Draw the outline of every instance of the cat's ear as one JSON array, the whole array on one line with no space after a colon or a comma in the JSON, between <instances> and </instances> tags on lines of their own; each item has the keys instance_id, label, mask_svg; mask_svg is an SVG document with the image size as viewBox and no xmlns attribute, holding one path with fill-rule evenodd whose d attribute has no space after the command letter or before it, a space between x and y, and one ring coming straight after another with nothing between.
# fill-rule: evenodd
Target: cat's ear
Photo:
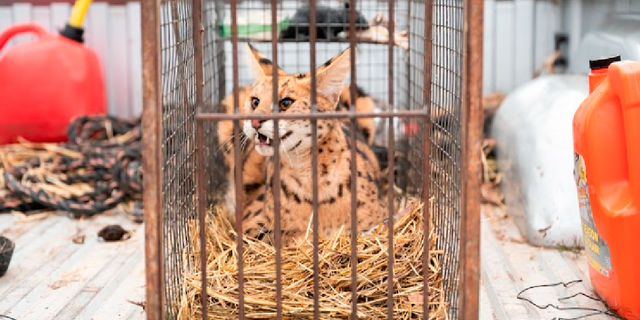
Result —
<instances>
[{"instance_id":1,"label":"cat's ear","mask_svg":"<svg viewBox=\"0 0 640 320\"><path fill-rule=\"evenodd\" d=\"M328 61L316 71L317 77L317 87L318 93L323 95L329 98L333 101L337 101L338 97L343 89L344 81L350 70L350 56L351 48L347 48L346 50Z\"/></svg>"},{"instance_id":2,"label":"cat's ear","mask_svg":"<svg viewBox=\"0 0 640 320\"><path fill-rule=\"evenodd\" d=\"M255 77L259 80L266 76L273 76L273 62L267 58L259 51L249 43L247 43L247 59L249 66ZM276 66L277 71L278 75L283 75L286 73Z\"/></svg>"}]
</instances>

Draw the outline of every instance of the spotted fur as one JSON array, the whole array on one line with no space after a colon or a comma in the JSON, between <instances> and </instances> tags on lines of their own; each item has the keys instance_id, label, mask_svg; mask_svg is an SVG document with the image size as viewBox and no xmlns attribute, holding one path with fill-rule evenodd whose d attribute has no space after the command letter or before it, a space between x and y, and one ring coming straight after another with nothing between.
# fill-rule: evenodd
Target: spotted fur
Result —
<instances>
[{"instance_id":1,"label":"spotted fur","mask_svg":"<svg viewBox=\"0 0 640 320\"><path fill-rule=\"evenodd\" d=\"M275 186L273 174L276 165L280 170L280 185L281 225L283 232L283 244L289 246L301 241L306 232L312 218L312 180L311 157L312 151L311 124L310 120L280 120L278 126L280 139L280 163L274 163L273 137L275 129L273 120L263 121L247 120L242 123L242 136L247 140L242 151L246 160L243 166L243 190L249 185L257 187L244 195L243 229L247 235L259 238L272 239L275 218L273 193ZM379 163L367 140L356 138L356 180L351 180L351 134L361 137L364 125L360 125L354 134L341 119L317 120L318 138L318 168L319 236L328 237L340 229L350 233L351 189L355 185L357 198L357 225L359 231L367 230L383 221L387 213L385 202L381 200ZM269 114L273 112L273 63L249 45L249 63L257 78L256 84L240 91L240 113ZM316 70L318 112L336 112L344 90L344 80L349 70L349 48ZM276 67L278 78L279 112L290 114L307 114L311 113L310 88L310 76L306 74L288 74ZM222 143L233 135L233 123L221 121L219 138ZM232 152L226 152L225 160L231 169L234 165ZM232 113L233 97L224 100L227 112ZM232 187L227 194L227 202L232 208L234 191ZM228 178L232 181L234 171L230 170ZM291 103L285 102L285 98L291 99Z\"/></svg>"},{"instance_id":2,"label":"spotted fur","mask_svg":"<svg viewBox=\"0 0 640 320\"><path fill-rule=\"evenodd\" d=\"M259 189L264 183L266 176L265 167L266 159L254 150L253 140L248 140L240 128L240 154L243 160L242 175L242 191L243 207L252 202L255 198ZM227 190L225 193L225 201L230 212L235 212L235 181L234 176L235 172L233 128L233 121L220 121L218 128L218 135L219 149L224 155L224 159L227 170L226 179L228 181ZM234 98L233 94L228 94L221 103L226 113L230 114L234 114ZM251 87L244 87L239 90L239 101L245 101L250 91ZM244 108L240 107L240 113L244 114Z\"/></svg>"},{"instance_id":3,"label":"spotted fur","mask_svg":"<svg viewBox=\"0 0 640 320\"><path fill-rule=\"evenodd\" d=\"M266 176L265 158L255 151L253 141L247 140L245 134L240 130L241 155L243 160L242 177L243 184L242 189L243 208L255 198L257 189L264 183ZM224 159L227 170L226 179L228 185L225 194L225 201L230 212L235 212L234 156L233 125L233 121L220 121L218 140L221 150L224 154ZM384 161L386 166L386 150L378 152L373 145L376 130L373 118L361 118L356 121L358 139L363 139L373 147L378 161ZM360 87L356 86L356 112L374 113L378 102ZM351 107L351 85L345 84L340 94L336 111L347 112ZM234 106L234 96L231 92L221 102L222 108L225 113L231 114L235 113ZM244 114L246 110L242 106L253 86L246 86L239 89L240 113ZM257 62L265 66L262 71L267 73L271 72L271 61L263 57ZM310 74L299 73L290 75L298 79L310 79ZM282 76L287 75L282 69L278 68L278 74ZM349 124L346 118L343 122ZM331 60L324 63L328 64Z\"/></svg>"},{"instance_id":4,"label":"spotted fur","mask_svg":"<svg viewBox=\"0 0 640 320\"><path fill-rule=\"evenodd\" d=\"M356 86L356 95L355 106L356 112L365 113L373 113L376 108L376 101L360 87ZM374 118L357 118L357 124L365 139L371 146L374 141L376 131L375 120ZM338 104L338 111L349 111L351 107L351 86L345 85L340 95L340 100ZM345 124L349 120L344 120Z\"/></svg>"}]
</instances>

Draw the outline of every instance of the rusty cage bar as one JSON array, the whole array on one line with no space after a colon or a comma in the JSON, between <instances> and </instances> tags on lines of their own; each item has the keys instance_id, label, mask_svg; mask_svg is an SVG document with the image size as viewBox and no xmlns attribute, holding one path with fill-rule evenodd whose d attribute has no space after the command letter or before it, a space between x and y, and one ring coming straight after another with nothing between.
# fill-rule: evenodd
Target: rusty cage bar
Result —
<instances>
[{"instance_id":1,"label":"rusty cage bar","mask_svg":"<svg viewBox=\"0 0 640 320\"><path fill-rule=\"evenodd\" d=\"M318 120L343 119L350 134L351 230L357 230L357 120L372 118L376 121L375 143L387 151L386 180L390 185L387 194L387 262L386 298L387 320L394 317L394 280L394 188L397 183L405 195L414 195L423 199L425 238L429 237L429 220L438 232L436 248L443 251L442 266L443 285L450 319L477 319L479 298L480 182L483 0L309 0L308 24L295 27L295 39L282 39L279 32L280 16L299 10L304 0L142 0L143 96L143 150L147 309L147 319L178 319L177 305L182 297L183 270L200 268L200 288L208 288L206 222L209 207L224 202L221 195L231 181L225 181L225 172L233 172L235 197L235 231L242 235L243 180L242 125L247 120L274 120L273 150L279 150L280 139L278 121L309 120L311 125L311 156L313 255L313 310L300 318L322 319L319 301L320 274L318 250L319 210ZM241 60L239 43L252 42L276 65L288 72L310 73L311 114L279 113L278 72L273 72L273 114L245 114L241 112L240 88L250 83L246 65ZM316 67L348 46L359 49L350 51L349 111L319 112ZM274 319L282 319L292 315L283 311L280 165L275 165L273 175L274 245L275 275ZM360 14L378 11L388 16L386 42L362 37L356 23ZM335 7L345 5L346 38L326 38L332 27L315 16L321 6ZM225 168L217 138L219 121L231 121L233 125L234 168ZM357 262L357 232L351 232L351 318L358 318ZM238 318L245 319L243 239L237 236ZM356 112L356 100L361 94L361 86L373 96L379 109L374 112ZM270 27L259 36L244 35L247 21L256 21L262 11ZM423 256L423 315L429 313L427 284L429 245L425 244ZM207 290L199 289L202 318L207 320L209 298ZM228 93L233 99L233 113L226 113L219 104ZM190 224L197 226L199 246L189 245ZM200 264L196 266L189 255L198 255ZM272 162L279 163L281 155L275 151ZM396 44L406 36L405 49ZM428 207L429 199L433 199L433 213ZM300 38L303 29L308 31L307 38Z\"/></svg>"}]
</instances>

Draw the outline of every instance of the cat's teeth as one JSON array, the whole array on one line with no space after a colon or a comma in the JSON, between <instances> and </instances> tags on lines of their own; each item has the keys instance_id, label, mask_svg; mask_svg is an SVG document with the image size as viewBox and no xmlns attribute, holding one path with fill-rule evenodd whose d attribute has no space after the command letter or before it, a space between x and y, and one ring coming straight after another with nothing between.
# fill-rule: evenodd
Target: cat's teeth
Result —
<instances>
[{"instance_id":1,"label":"cat's teeth","mask_svg":"<svg viewBox=\"0 0 640 320\"><path fill-rule=\"evenodd\" d=\"M267 137L266 142L266 144L271 144L271 139Z\"/></svg>"}]
</instances>

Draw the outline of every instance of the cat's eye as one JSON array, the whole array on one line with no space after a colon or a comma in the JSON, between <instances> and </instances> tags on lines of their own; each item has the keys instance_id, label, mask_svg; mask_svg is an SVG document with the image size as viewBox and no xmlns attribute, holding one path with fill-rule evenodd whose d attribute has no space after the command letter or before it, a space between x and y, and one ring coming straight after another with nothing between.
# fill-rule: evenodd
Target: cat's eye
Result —
<instances>
[{"instance_id":1,"label":"cat's eye","mask_svg":"<svg viewBox=\"0 0 640 320\"><path fill-rule=\"evenodd\" d=\"M258 107L260 102L260 100L259 99L254 97L255 98L252 98L251 102L252 106L254 109Z\"/></svg>"},{"instance_id":2,"label":"cat's eye","mask_svg":"<svg viewBox=\"0 0 640 320\"><path fill-rule=\"evenodd\" d=\"M280 101L280 108L281 110L285 110L289 108L293 103L294 101L292 99L288 98L285 98Z\"/></svg>"}]
</instances>

